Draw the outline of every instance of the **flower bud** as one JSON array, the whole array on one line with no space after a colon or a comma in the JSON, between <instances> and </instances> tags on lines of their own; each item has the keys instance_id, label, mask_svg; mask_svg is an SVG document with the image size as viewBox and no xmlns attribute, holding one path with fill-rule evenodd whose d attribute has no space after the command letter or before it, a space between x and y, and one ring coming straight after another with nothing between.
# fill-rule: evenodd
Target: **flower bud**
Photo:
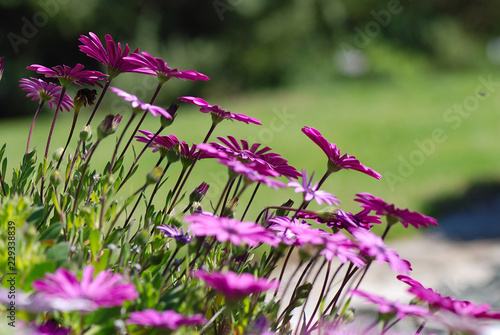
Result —
<instances>
[{"instance_id":1,"label":"flower bud","mask_svg":"<svg viewBox=\"0 0 500 335\"><path fill-rule=\"evenodd\" d=\"M152 184L156 184L161 178L163 174L163 169L160 167L156 167L154 168L148 172L146 179L146 183L149 185Z\"/></svg>"},{"instance_id":2,"label":"flower bud","mask_svg":"<svg viewBox=\"0 0 500 335\"><path fill-rule=\"evenodd\" d=\"M63 178L59 170L53 170L50 176L50 182L55 188L60 184L63 182Z\"/></svg>"},{"instance_id":3,"label":"flower bud","mask_svg":"<svg viewBox=\"0 0 500 335\"><path fill-rule=\"evenodd\" d=\"M287 216L289 212L289 210L281 209L277 209L276 212L276 216ZM294 201L290 199L289 200L282 204L281 207L290 207L291 209L292 205L293 207Z\"/></svg>"},{"instance_id":4,"label":"flower bud","mask_svg":"<svg viewBox=\"0 0 500 335\"><path fill-rule=\"evenodd\" d=\"M134 237L134 242L136 246L144 246L148 243L149 239L149 233L147 229L144 229L137 233L137 234L135 238Z\"/></svg>"},{"instance_id":5,"label":"flower bud","mask_svg":"<svg viewBox=\"0 0 500 335\"><path fill-rule=\"evenodd\" d=\"M81 131L80 134L80 140L82 140L84 142L90 140L92 136L92 130L90 125L86 125Z\"/></svg>"},{"instance_id":6,"label":"flower bud","mask_svg":"<svg viewBox=\"0 0 500 335\"><path fill-rule=\"evenodd\" d=\"M176 116L176 112L179 106L178 104L171 104L167 111L172 117L171 119L165 118L164 116L160 115L160 119L161 125L163 128L170 126L173 122Z\"/></svg>"},{"instance_id":7,"label":"flower bud","mask_svg":"<svg viewBox=\"0 0 500 335\"><path fill-rule=\"evenodd\" d=\"M64 148L60 147L54 151L52 155L52 159L56 162L58 162L61 158L62 155L64 151Z\"/></svg>"},{"instance_id":8,"label":"flower bud","mask_svg":"<svg viewBox=\"0 0 500 335\"><path fill-rule=\"evenodd\" d=\"M167 161L170 163L172 163L177 162L180 158L181 148L180 143L178 143L174 145L166 152Z\"/></svg>"},{"instance_id":9,"label":"flower bud","mask_svg":"<svg viewBox=\"0 0 500 335\"><path fill-rule=\"evenodd\" d=\"M119 113L115 116L114 116L110 114L106 116L104 120L101 123L98 128L98 140L101 140L106 137L116 132L117 129L122 118L122 117Z\"/></svg>"},{"instance_id":10,"label":"flower bud","mask_svg":"<svg viewBox=\"0 0 500 335\"><path fill-rule=\"evenodd\" d=\"M203 182L202 183L202 184L195 189L190 195L190 203L199 202L203 199L206 194L208 189L209 189L209 185L207 183Z\"/></svg>"}]
</instances>

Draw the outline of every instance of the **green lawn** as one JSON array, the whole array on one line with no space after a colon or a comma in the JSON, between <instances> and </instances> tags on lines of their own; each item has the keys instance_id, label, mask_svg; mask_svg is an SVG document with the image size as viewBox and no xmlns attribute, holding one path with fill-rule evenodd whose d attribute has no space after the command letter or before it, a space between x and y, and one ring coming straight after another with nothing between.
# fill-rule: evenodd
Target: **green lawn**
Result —
<instances>
[{"instance_id":1,"label":"green lawn","mask_svg":"<svg viewBox=\"0 0 500 335\"><path fill-rule=\"evenodd\" d=\"M284 89L254 92L242 95L226 96L221 92L218 96L204 97L211 103L220 105L236 113L242 113L261 119L263 126L249 125L225 121L218 126L213 137L229 135L268 145L286 158L299 170L305 168L310 172L315 171L318 180L325 171L326 159L322 151L300 131L303 126L316 127L329 141L337 144L342 153L354 155L364 164L381 173L384 177L379 181L356 171L342 171L331 176L323 188L338 196L344 209L356 211L358 207L352 200L356 193L366 191L404 208L421 211L428 201L437 197L460 192L472 181L497 178L500 153L497 136L500 130L499 113L500 99L499 86L483 84L486 82L496 82L500 76L496 73L484 71L479 73L463 73L422 75L396 80L379 78L356 81L340 81L320 86L314 85ZM179 109L179 115L169 132L188 142L200 142L210 126L210 116L200 113L192 106L185 104ZM0 127L1 139L6 142L10 168L18 165L24 151L31 119L16 120L2 120ZM211 185L208 199L216 200L225 182L225 169L212 162L205 161L195 166L196 175L188 186L188 192L203 181ZM290 190L261 190L247 218L253 218L264 205L279 204L291 198L297 202L301 199ZM46 111L35 127L32 143L39 149L39 159L43 152L51 119L50 113ZM152 168L158 157L149 152L141 162L141 167L134 179L122 192L125 196L142 185L145 172ZM72 117L70 113L64 113L58 121L51 151L64 144ZM105 139L107 149L102 145L95 157L101 164L99 171L110 156L115 137ZM116 111L109 102L117 97L110 93L97 120L101 120L106 111ZM178 167L172 169L167 186L174 185L178 172ZM149 118L145 128L155 131L159 127L154 118ZM88 111L82 111L81 124L87 120ZM455 105L467 106L459 112ZM245 196L241 205L247 204ZM33 102L33 113L37 106ZM129 120L126 114L123 121Z\"/></svg>"}]
</instances>

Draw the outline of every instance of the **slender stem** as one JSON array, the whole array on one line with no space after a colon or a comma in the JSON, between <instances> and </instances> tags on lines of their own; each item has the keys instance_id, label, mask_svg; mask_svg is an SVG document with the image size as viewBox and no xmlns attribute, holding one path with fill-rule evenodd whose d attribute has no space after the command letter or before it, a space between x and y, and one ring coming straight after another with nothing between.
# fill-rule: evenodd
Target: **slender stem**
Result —
<instances>
[{"instance_id":1,"label":"slender stem","mask_svg":"<svg viewBox=\"0 0 500 335\"><path fill-rule=\"evenodd\" d=\"M1 172L0 173L0 183L2 191L4 196L7 196L6 192L3 178Z\"/></svg>"},{"instance_id":2,"label":"slender stem","mask_svg":"<svg viewBox=\"0 0 500 335\"><path fill-rule=\"evenodd\" d=\"M78 197L85 175L85 173L91 158L97 146L100 142L100 140L97 140L94 144L90 151L88 158L87 158L82 172L80 178L77 188L75 192L74 201L73 213L76 213L76 209L78 201Z\"/></svg>"},{"instance_id":3,"label":"slender stem","mask_svg":"<svg viewBox=\"0 0 500 335\"><path fill-rule=\"evenodd\" d=\"M232 183L234 180L234 178L230 177L229 178L222 192L216 207L214 211L214 214L215 216L221 204L223 199L224 199L224 195L229 191L229 188Z\"/></svg>"},{"instance_id":4,"label":"slender stem","mask_svg":"<svg viewBox=\"0 0 500 335\"><path fill-rule=\"evenodd\" d=\"M118 159L118 160L123 157L134 137L137 132L144 121L148 113L146 110L131 135L127 143L121 153ZM163 84L159 83L153 96L150 102L151 105L155 100L158 94L161 89Z\"/></svg>"},{"instance_id":5,"label":"slender stem","mask_svg":"<svg viewBox=\"0 0 500 335\"><path fill-rule=\"evenodd\" d=\"M329 176L332 172L327 171L327 173L326 171L322 178L318 184L318 187L317 188L319 189Z\"/></svg>"},{"instance_id":6,"label":"slender stem","mask_svg":"<svg viewBox=\"0 0 500 335\"><path fill-rule=\"evenodd\" d=\"M171 162L168 162L164 170L163 171L161 176L157 183L156 182L155 187L150 197L150 199L147 205L146 210L146 214L152 203L153 199L157 192L161 184L163 178L171 164Z\"/></svg>"},{"instance_id":7,"label":"slender stem","mask_svg":"<svg viewBox=\"0 0 500 335\"><path fill-rule=\"evenodd\" d=\"M75 151L75 153L71 162L70 169L67 173L65 184L64 188L63 193L66 192L67 187L69 184L69 180L75 164L78 157L79 148L80 144L84 143L83 144L83 149L85 149L85 143L81 141L79 141L77 147Z\"/></svg>"},{"instance_id":8,"label":"slender stem","mask_svg":"<svg viewBox=\"0 0 500 335\"><path fill-rule=\"evenodd\" d=\"M61 104L65 94L66 88L66 86L62 86L60 96L57 104L56 109L51 126L49 133L45 151L44 158L44 165L48 155L48 153L52 136L55 125L59 111L61 108ZM43 193L45 177L45 171L43 171L41 179L40 192L40 200L43 201Z\"/></svg>"},{"instance_id":9,"label":"slender stem","mask_svg":"<svg viewBox=\"0 0 500 335\"><path fill-rule=\"evenodd\" d=\"M121 189L121 187L125 184L137 163L140 158L146 150L158 135L163 131L164 127L160 127L160 128L148 142L143 148L132 164L127 174L120 184L117 191Z\"/></svg>"},{"instance_id":10,"label":"slender stem","mask_svg":"<svg viewBox=\"0 0 500 335\"><path fill-rule=\"evenodd\" d=\"M110 80L106 82L105 86L104 86L100 96L95 105L92 113L89 118L89 119L86 124L86 126L90 125L101 103L106 92L110 85L112 79L110 79Z\"/></svg>"},{"instance_id":11,"label":"slender stem","mask_svg":"<svg viewBox=\"0 0 500 335\"><path fill-rule=\"evenodd\" d=\"M325 297L324 294L325 293L331 268L331 262L328 262L327 269L325 276L325 277L321 292L318 298L318 301L312 313L309 321L306 326L306 330L309 328L314 318L314 316L318 310L322 300ZM327 261L326 258L321 267L319 271L318 269L318 276L321 269Z\"/></svg>"},{"instance_id":12,"label":"slender stem","mask_svg":"<svg viewBox=\"0 0 500 335\"><path fill-rule=\"evenodd\" d=\"M243 221L247 213L250 206L253 201L258 190L261 184L259 181L256 186L249 201L245 210L241 218L241 221Z\"/></svg>"},{"instance_id":13,"label":"slender stem","mask_svg":"<svg viewBox=\"0 0 500 335\"><path fill-rule=\"evenodd\" d=\"M180 184L183 177L186 172L187 168L184 166L183 166L180 174L174 187L172 191L172 195L175 193ZM172 210L175 203L176 199L172 199L172 202L168 211L169 212L163 213L166 214L170 214L171 210ZM166 206L165 205L164 212L166 208Z\"/></svg>"},{"instance_id":14,"label":"slender stem","mask_svg":"<svg viewBox=\"0 0 500 335\"><path fill-rule=\"evenodd\" d=\"M415 331L415 335L421 334L419 333L422 331L425 326L427 322L425 319L420 325L416 332Z\"/></svg>"},{"instance_id":15,"label":"slender stem","mask_svg":"<svg viewBox=\"0 0 500 335\"><path fill-rule=\"evenodd\" d=\"M30 143L31 138L35 123L40 112L45 102L41 100L39 105L34 116L30 129L27 142L26 153L27 154L29 153L29 149Z\"/></svg>"},{"instance_id":16,"label":"slender stem","mask_svg":"<svg viewBox=\"0 0 500 335\"><path fill-rule=\"evenodd\" d=\"M332 300L325 310L325 314L331 307L333 311L333 308L337 302L340 296L342 291L350 279L357 269L358 268L354 269L351 273L351 269L354 267L354 263L350 263L343 280L337 292Z\"/></svg>"},{"instance_id":17,"label":"slender stem","mask_svg":"<svg viewBox=\"0 0 500 335\"><path fill-rule=\"evenodd\" d=\"M201 151L199 151L195 159L191 165L177 192L174 197L170 207L167 213L168 215L172 211L173 207L177 200L183 188L193 169L201 154ZM213 132L217 124L212 123L212 124L209 130L202 143L206 143Z\"/></svg>"},{"instance_id":18,"label":"slender stem","mask_svg":"<svg viewBox=\"0 0 500 335\"><path fill-rule=\"evenodd\" d=\"M112 170L113 170L117 153L120 144L126 132L131 124L135 118L137 114L134 110L129 120L124 128L122 133L119 138L117 143L116 144L115 149L113 153L112 159L111 159L109 167L108 174L111 174ZM144 115L146 115L146 112L144 112ZM121 155L119 159L118 157L118 161L121 157Z\"/></svg>"},{"instance_id":19,"label":"slender stem","mask_svg":"<svg viewBox=\"0 0 500 335\"><path fill-rule=\"evenodd\" d=\"M72 124L68 138L62 153L60 158L59 159L57 164L56 169L59 169L59 167L62 161L68 146L70 142L75 128L79 113L78 113L75 108L75 114L74 112Z\"/></svg>"}]
</instances>

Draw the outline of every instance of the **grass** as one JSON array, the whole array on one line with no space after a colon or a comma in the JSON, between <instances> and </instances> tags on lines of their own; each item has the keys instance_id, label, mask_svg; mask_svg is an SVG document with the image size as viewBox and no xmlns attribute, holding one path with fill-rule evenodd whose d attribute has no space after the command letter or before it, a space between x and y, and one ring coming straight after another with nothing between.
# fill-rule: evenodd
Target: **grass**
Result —
<instances>
[{"instance_id":1,"label":"grass","mask_svg":"<svg viewBox=\"0 0 500 335\"><path fill-rule=\"evenodd\" d=\"M376 78L355 81L343 80L320 86L313 85L227 96L222 93L206 98L209 102L220 105L236 113L242 113L261 119L263 126L248 125L225 121L218 126L212 138L229 135L270 146L274 151L282 154L296 168L316 172L317 181L325 171L326 160L322 151L299 130L306 125L318 129L329 141L337 144L342 153L354 155L364 164L381 173L384 177L380 181L355 171L342 171L331 176L324 185L324 189L338 196L345 210L357 211L358 205L352 201L356 193L368 192L400 207L423 211L427 202L437 197L459 193L471 182L480 179L497 179L499 151L497 141L499 131L498 110L500 95L496 86L487 87L483 84L490 76L494 82L496 73L485 71L480 73L437 73L433 75L420 75L398 79ZM190 143L201 141L210 125L210 116L198 113L193 106L182 105L175 123L166 131ZM17 166L25 150L26 140L31 120L25 119L2 120L0 127L3 142L6 142L10 168ZM186 189L188 193L203 181L211 184L207 199L215 202L226 181L226 170L214 162L205 161L195 167L195 175ZM262 206L281 204L291 197L298 203L301 199L290 190L260 190L247 219L254 218ZM38 148L39 160L44 150L52 115L46 111L35 126L32 144ZM149 152L141 162L139 171L122 192L125 197L143 184L145 172L152 168L158 157ZM72 117L70 113L64 113L58 121L51 151L64 144ZM105 141L94 158L99 173L113 150L116 136ZM106 112L127 112L127 108L108 103L116 98L110 92L96 122L100 122ZM144 127L154 132L158 127L157 120L149 117ZM453 110L455 104L470 104L469 111L463 109L463 115ZM166 186L174 185L179 170L175 167ZM240 205L244 206L252 190L248 190ZM82 112L80 124L86 122L88 114ZM405 235L400 230L394 236ZM142 148L136 144L136 152Z\"/></svg>"}]
</instances>

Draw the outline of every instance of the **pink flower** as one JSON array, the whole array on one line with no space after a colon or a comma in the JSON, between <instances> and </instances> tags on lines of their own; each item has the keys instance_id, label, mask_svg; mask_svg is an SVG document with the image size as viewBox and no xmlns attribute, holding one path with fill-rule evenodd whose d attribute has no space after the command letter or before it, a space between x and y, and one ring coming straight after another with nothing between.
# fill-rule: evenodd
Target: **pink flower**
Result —
<instances>
[{"instance_id":1,"label":"pink flower","mask_svg":"<svg viewBox=\"0 0 500 335\"><path fill-rule=\"evenodd\" d=\"M205 323L205 319L201 314L197 314L190 316L185 316L172 310L168 310L160 312L152 309L147 309L142 311L130 312L129 319L125 320L127 324L133 324L137 325L150 326L172 330L178 329L183 326L197 326Z\"/></svg>"},{"instance_id":2,"label":"pink flower","mask_svg":"<svg viewBox=\"0 0 500 335\"><path fill-rule=\"evenodd\" d=\"M169 237L174 238L177 242L181 242L182 244L186 244L190 242L193 237L187 233L184 233L183 229L181 227L180 231L176 226L162 225L155 227L164 234L164 237Z\"/></svg>"},{"instance_id":3,"label":"pink flower","mask_svg":"<svg viewBox=\"0 0 500 335\"><path fill-rule=\"evenodd\" d=\"M277 236L281 237L283 243L290 245L301 246L305 244L309 244L323 246L326 241L324 235L324 231L319 229L311 228L311 226L304 221L300 221L296 219L291 220L289 217L274 217L267 222L275 224L269 227L269 229L278 233Z\"/></svg>"},{"instance_id":4,"label":"pink flower","mask_svg":"<svg viewBox=\"0 0 500 335\"><path fill-rule=\"evenodd\" d=\"M278 242L274 235L265 228L253 222L240 222L239 220L223 217L210 216L206 215L193 214L184 218L185 221L190 222L189 230L196 236L213 236L220 242L224 242L228 241L235 245L240 245L245 243L253 247L256 247L263 243L276 246Z\"/></svg>"},{"instance_id":5,"label":"pink flower","mask_svg":"<svg viewBox=\"0 0 500 335\"><path fill-rule=\"evenodd\" d=\"M405 228L412 224L415 228L423 227L427 227L429 224L437 226L438 224L436 219L417 212L413 212L406 209L400 209L388 204L383 200L365 192L358 194L354 200L363 204L360 206L366 209L375 211L377 215L386 215L389 221L400 221Z\"/></svg>"},{"instance_id":6,"label":"pink flower","mask_svg":"<svg viewBox=\"0 0 500 335\"><path fill-rule=\"evenodd\" d=\"M358 243L358 246L362 254L375 259L379 263L388 262L393 272L408 273L411 269L410 263L403 259L401 259L397 253L385 245L381 237L368 230L362 229L351 229L352 234Z\"/></svg>"},{"instance_id":7,"label":"pink flower","mask_svg":"<svg viewBox=\"0 0 500 335\"><path fill-rule=\"evenodd\" d=\"M211 105L203 99L197 97L187 96L177 98L180 100L200 107L200 112L205 113L210 113L212 116L213 124L219 124L223 119L230 120L235 120L243 122L247 124L251 123L261 125L260 121L256 119L243 114L239 114L233 113L224 109L217 105Z\"/></svg>"},{"instance_id":8,"label":"pink flower","mask_svg":"<svg viewBox=\"0 0 500 335\"><path fill-rule=\"evenodd\" d=\"M83 70L84 66L81 64L77 64L74 68L64 65L59 65L49 68L36 64L27 67L28 70L33 70L40 74L44 75L48 78L58 78L60 82L63 87L68 87L72 83L82 87L84 84L93 85L103 86L97 81L101 80L105 80L107 76L99 71L95 71Z\"/></svg>"},{"instance_id":9,"label":"pink flower","mask_svg":"<svg viewBox=\"0 0 500 335\"><path fill-rule=\"evenodd\" d=\"M77 301L86 300L93 303L93 311L101 307L107 308L109 307L122 306L125 300L134 300L139 296L134 284L123 283L121 274L114 274L108 270L101 271L93 279L94 267L89 265L84 268L81 281L78 281L76 275L65 269L59 269L53 274L46 274L44 278L33 282L33 286L46 300L59 299L63 299L69 302L75 300Z\"/></svg>"},{"instance_id":10,"label":"pink flower","mask_svg":"<svg viewBox=\"0 0 500 335\"><path fill-rule=\"evenodd\" d=\"M272 177L279 177L280 174L267 166L256 162L250 162L244 163L235 158L229 159L219 159L219 163L226 165L228 168L238 175L241 175L245 177L247 181L263 183L272 188L276 190L278 188L284 188L285 184L280 181L269 178Z\"/></svg>"},{"instance_id":11,"label":"pink flower","mask_svg":"<svg viewBox=\"0 0 500 335\"><path fill-rule=\"evenodd\" d=\"M366 261L359 254L359 249L355 243L351 240L341 233L336 233L332 234L324 232L323 237L325 240L325 248L320 251L320 255L323 255L328 261L332 261L335 256L343 263L347 263L349 261L359 268L360 268L366 265Z\"/></svg>"},{"instance_id":12,"label":"pink flower","mask_svg":"<svg viewBox=\"0 0 500 335\"><path fill-rule=\"evenodd\" d=\"M23 90L29 92L26 97L31 97L33 101L38 100L42 103L47 103L49 108L53 109L60 97L61 86L57 86L53 83L48 83L40 79L34 78L26 79L24 78L20 80L20 86ZM65 109L68 111L73 107L73 101L71 97L65 94L63 98L61 103L60 110Z\"/></svg>"},{"instance_id":13,"label":"pink flower","mask_svg":"<svg viewBox=\"0 0 500 335\"><path fill-rule=\"evenodd\" d=\"M116 44L115 43L110 35L105 35L106 45L105 49L103 45L98 37L94 33L90 32L90 37L83 35L78 40L84 44L79 46L79 49L88 56L97 60L105 66L109 77L108 79L111 80L123 72L136 72L139 67L128 60L124 58L129 55L130 49L127 44L123 49L120 43Z\"/></svg>"},{"instance_id":14,"label":"pink flower","mask_svg":"<svg viewBox=\"0 0 500 335\"><path fill-rule=\"evenodd\" d=\"M328 172L336 172L342 169L351 169L356 170L378 179L382 177L379 173L361 164L354 156L350 156L346 154L341 155L340 150L337 148L335 143L330 143L323 137L319 131L314 128L305 127L301 130L306 135L324 151L327 156L328 160Z\"/></svg>"},{"instance_id":15,"label":"pink flower","mask_svg":"<svg viewBox=\"0 0 500 335\"><path fill-rule=\"evenodd\" d=\"M114 87L110 87L110 90L115 93L120 97L122 97L125 101L130 102L133 109L136 110L149 111L153 116L157 117L160 115L168 119L172 119L172 117L164 108L146 103L139 99L134 95L128 93L118 88Z\"/></svg>"},{"instance_id":16,"label":"pink flower","mask_svg":"<svg viewBox=\"0 0 500 335\"><path fill-rule=\"evenodd\" d=\"M273 235L265 228L253 222L241 222L235 219L220 217L194 214L185 218L186 221L191 222L190 229L196 236L215 236L218 241L221 242L229 241L234 244L237 245L244 243L254 247L264 243L272 245L276 245L277 241Z\"/></svg>"},{"instance_id":17,"label":"pink flower","mask_svg":"<svg viewBox=\"0 0 500 335\"><path fill-rule=\"evenodd\" d=\"M179 145L180 150L180 154L181 160L183 165L187 166L191 165L198 155L199 151L197 150L197 146L193 144L191 147L184 141L179 140L173 135L166 136L156 136L153 141L150 145L153 149L153 153L159 150L163 150L165 153L174 146ZM138 131L146 136L142 136L138 135L134 137L140 142L147 143L154 137L153 133L147 130L140 130ZM200 159L206 158L203 154L198 157Z\"/></svg>"},{"instance_id":18,"label":"pink flower","mask_svg":"<svg viewBox=\"0 0 500 335\"><path fill-rule=\"evenodd\" d=\"M167 62L160 58L154 57L146 52L134 53L124 59L137 66L141 67L133 72L151 75L156 75L161 83L164 83L171 78L176 78L184 80L188 79L194 81L200 80L205 81L209 80L209 77L201 73L192 70L180 71L176 69L172 69L168 66Z\"/></svg>"},{"instance_id":19,"label":"pink flower","mask_svg":"<svg viewBox=\"0 0 500 335\"><path fill-rule=\"evenodd\" d=\"M349 292L353 295L361 296L369 301L378 305L378 309L379 313L386 314L394 314L397 318L401 320L405 318L409 315L419 317L424 317L429 315L428 309L424 307L416 305L406 305L401 303L397 301L393 302L389 301L382 297L377 295L364 292L356 290L352 290Z\"/></svg>"},{"instance_id":20,"label":"pink flower","mask_svg":"<svg viewBox=\"0 0 500 335\"><path fill-rule=\"evenodd\" d=\"M302 185L297 181L292 181L288 183L288 187L295 187L295 193L304 193L304 201L309 202L314 199L320 206L323 202L329 205L334 205L332 204L339 206L340 202L334 195L322 190L318 190L318 183L312 184L314 173L311 176L310 180L308 180L307 170L302 170Z\"/></svg>"},{"instance_id":21,"label":"pink flower","mask_svg":"<svg viewBox=\"0 0 500 335\"><path fill-rule=\"evenodd\" d=\"M271 289L278 290L279 283L274 280L270 281L264 278L256 278L253 274L247 273L238 274L231 271L210 273L200 270L199 270L194 273L194 277L202 279L207 285L220 292L228 298L237 300L254 293L259 293Z\"/></svg>"}]
</instances>

